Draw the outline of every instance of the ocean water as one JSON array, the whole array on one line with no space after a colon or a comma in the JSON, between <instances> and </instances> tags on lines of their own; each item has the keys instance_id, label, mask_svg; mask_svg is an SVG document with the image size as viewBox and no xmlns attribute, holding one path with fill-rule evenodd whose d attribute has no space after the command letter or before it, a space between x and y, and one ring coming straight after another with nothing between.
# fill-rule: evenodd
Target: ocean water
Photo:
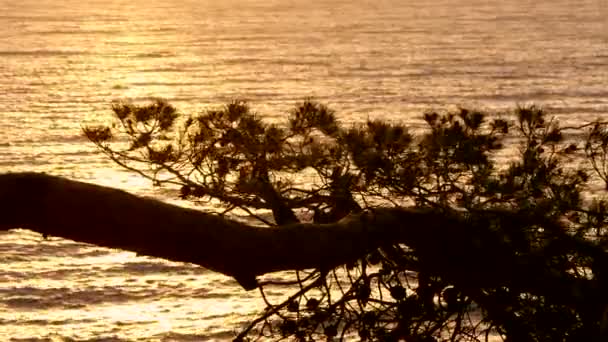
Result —
<instances>
[{"instance_id":1,"label":"ocean water","mask_svg":"<svg viewBox=\"0 0 608 342\"><path fill-rule=\"evenodd\" d=\"M162 96L185 113L194 113L236 98L248 100L254 109L269 120L280 122L294 103L310 96L331 106L346 125L380 117L419 125L422 111L467 106L499 111L524 103L539 103L564 123L579 123L608 115L608 0L561 1L403 0L220 0L87 0L0 0L0 172L35 170L119 188L173 202L172 193L153 190L149 183L116 167L82 137L81 126L108 121L111 100L142 102ZM227 340L264 305L258 294L242 291L233 280L192 265L173 263L54 238L46 240L26 230L0 231L0 340L53 341L178 341Z\"/></svg>"}]
</instances>

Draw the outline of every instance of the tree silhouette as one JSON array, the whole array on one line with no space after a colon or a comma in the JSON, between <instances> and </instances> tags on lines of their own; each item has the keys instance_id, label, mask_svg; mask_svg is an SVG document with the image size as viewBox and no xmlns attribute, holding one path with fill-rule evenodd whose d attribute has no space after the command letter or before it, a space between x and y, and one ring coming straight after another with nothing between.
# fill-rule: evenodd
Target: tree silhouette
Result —
<instances>
[{"instance_id":1,"label":"tree silhouette","mask_svg":"<svg viewBox=\"0 0 608 342\"><path fill-rule=\"evenodd\" d=\"M474 110L424 114L426 130L414 135L404 124L375 121L344 128L330 108L310 100L297 104L283 124L268 124L240 100L193 116L180 115L172 105L160 100L146 106L115 102L112 107L117 122L113 126L87 127L84 134L116 163L153 181L154 185L177 188L181 197L197 203L217 201L225 210L217 215L132 196L120 191L44 175L18 174L0 176L7 214L0 226L8 228L20 225L40 232L171 259L192 262L234 277L246 289L258 288L265 299L265 289L290 285L293 293L281 303L272 303L234 339L239 340L261 338L304 340L347 339L394 341L484 341L495 339L510 341L605 341L608 337L606 202L598 183L608 184L608 135L605 123L597 122L574 127L562 127L536 106L518 107L499 118ZM81 221L54 216L49 208L66 202L80 213ZM293 281L267 282L261 275L280 270L293 270ZM24 203L46 209L40 218L25 220ZM250 226L225 216L237 211L245 212L258 223ZM55 200L31 203L28 193L38 191ZM77 228L88 218L92 227L83 232ZM300 222L308 214L311 223Z\"/></svg>"}]
</instances>

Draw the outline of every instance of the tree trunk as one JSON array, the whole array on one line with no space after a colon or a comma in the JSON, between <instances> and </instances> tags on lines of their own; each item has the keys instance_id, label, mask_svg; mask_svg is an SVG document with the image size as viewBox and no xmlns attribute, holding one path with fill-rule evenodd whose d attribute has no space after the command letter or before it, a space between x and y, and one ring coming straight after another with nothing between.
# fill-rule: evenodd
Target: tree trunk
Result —
<instances>
[{"instance_id":1,"label":"tree trunk","mask_svg":"<svg viewBox=\"0 0 608 342\"><path fill-rule=\"evenodd\" d=\"M329 269L357 259L386 243L406 242L415 237L412 232L429 231L446 223L446 219L420 211L388 208L354 215L332 224L311 224L299 223L267 228L251 226L216 215L165 203L153 199L138 197L120 190L38 173L13 173L0 175L0 229L25 228L39 233L107 247L133 251L140 254L176 261L193 263L235 278L247 291L257 287L256 276L275 271L317 268ZM424 230L406 229L424 225Z\"/></svg>"},{"instance_id":2,"label":"tree trunk","mask_svg":"<svg viewBox=\"0 0 608 342\"><path fill-rule=\"evenodd\" d=\"M473 295L482 293L481 289L509 288L546 297L554 302L584 308L589 301L577 294L584 293L594 299L599 296L581 289L599 289L592 279L582 281L567 273L556 274L543 263L535 263L525 256L517 254L501 231L495 231L482 222L480 226L472 225L460 215L418 209L384 208L349 216L335 223L325 224L296 223L274 227L255 227L212 214L168 204L152 199L138 197L120 190L38 173L16 173L0 175L0 230L23 228L50 235L101 246L132 251L141 254L176 261L193 263L235 278L246 291L258 287L256 276L275 271L317 268L329 270L342 264L353 262L375 249L397 244L407 245L415 254L415 268L453 284ZM518 226L517 214L500 212L504 224ZM607 257L603 249L589 245L603 259ZM593 312L594 319L602 314Z\"/></svg>"}]
</instances>

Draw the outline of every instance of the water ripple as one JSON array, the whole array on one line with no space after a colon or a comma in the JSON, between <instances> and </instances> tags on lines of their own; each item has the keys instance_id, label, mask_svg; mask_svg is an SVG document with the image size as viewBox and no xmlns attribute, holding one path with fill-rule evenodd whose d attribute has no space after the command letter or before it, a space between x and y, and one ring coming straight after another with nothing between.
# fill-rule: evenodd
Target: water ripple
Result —
<instances>
[{"instance_id":1,"label":"water ripple","mask_svg":"<svg viewBox=\"0 0 608 342\"><path fill-rule=\"evenodd\" d=\"M281 123L292 104L309 96L328 103L345 124L379 118L408 121L418 129L422 111L456 105L473 106L500 111L522 102L534 102L546 107L565 124L576 124L608 113L608 45L606 41L608 8L596 0L569 1L533 2L527 1L435 0L423 2L388 0L382 2L339 0L332 1L234 0L218 1L96 0L25 0L0 2L0 72L0 171L40 171L127 189L135 193L173 199L174 192L153 192L149 183L118 169L81 136L82 123L107 123L111 116L109 105L116 98L141 103L158 96L172 101L185 113L194 113L236 98L246 98L262 116ZM16 341L188 341L231 339L233 331L264 305L256 294L242 291L233 280L193 265L174 263L57 239L44 240L40 235L20 230L0 233L0 337ZM282 298L283 289L270 291L271 297Z\"/></svg>"}]
</instances>

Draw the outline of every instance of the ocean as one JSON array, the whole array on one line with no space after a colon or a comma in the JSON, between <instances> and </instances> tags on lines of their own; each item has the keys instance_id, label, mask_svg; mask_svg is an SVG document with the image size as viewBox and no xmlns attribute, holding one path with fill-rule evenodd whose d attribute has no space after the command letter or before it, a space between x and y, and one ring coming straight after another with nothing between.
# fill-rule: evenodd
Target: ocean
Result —
<instances>
[{"instance_id":1,"label":"ocean","mask_svg":"<svg viewBox=\"0 0 608 342\"><path fill-rule=\"evenodd\" d=\"M422 112L467 107L479 108L498 113L520 104L539 104L564 124L576 124L608 115L608 0L550 1L406 0L222 0L145 0L0 0L0 172L37 171L119 188L141 195L179 203L173 192L154 189L149 182L123 170L104 157L82 136L82 127L107 122L111 118L110 105L114 99L139 103L164 97L186 115L213 108L235 99L244 99L266 120L282 123L293 104L309 97L331 106L345 125L376 119L405 122L420 128ZM55 238L43 239L40 235L24 230L0 233L0 341L195 341L228 340L265 305L257 292L245 292L231 279L188 264L173 263ZM278 292L270 297L277 300L286 294Z\"/></svg>"}]
</instances>

